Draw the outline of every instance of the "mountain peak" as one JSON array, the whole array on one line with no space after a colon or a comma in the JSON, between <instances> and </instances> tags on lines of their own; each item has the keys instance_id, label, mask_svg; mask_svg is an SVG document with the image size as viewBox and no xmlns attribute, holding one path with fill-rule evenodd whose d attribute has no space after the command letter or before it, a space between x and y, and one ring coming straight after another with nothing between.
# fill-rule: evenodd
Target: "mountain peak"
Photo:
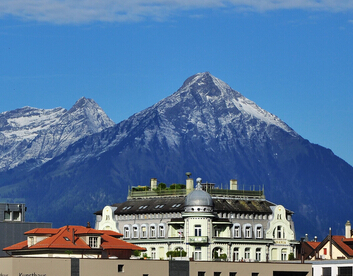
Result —
<instances>
[{"instance_id":1,"label":"mountain peak","mask_svg":"<svg viewBox=\"0 0 353 276\"><path fill-rule=\"evenodd\" d=\"M80 98L80 99L76 101L76 102L68 112L69 113L71 113L79 109L86 108L92 108L92 107L96 108L100 108L98 104L92 99L87 98L83 97Z\"/></svg>"}]
</instances>

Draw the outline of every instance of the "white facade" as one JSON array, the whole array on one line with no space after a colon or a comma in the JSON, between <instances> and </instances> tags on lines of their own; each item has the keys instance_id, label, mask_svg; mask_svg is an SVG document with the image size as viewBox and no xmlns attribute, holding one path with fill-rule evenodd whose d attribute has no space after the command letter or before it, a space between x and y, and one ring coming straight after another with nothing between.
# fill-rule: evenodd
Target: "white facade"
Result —
<instances>
[{"instance_id":1,"label":"white facade","mask_svg":"<svg viewBox=\"0 0 353 276\"><path fill-rule=\"evenodd\" d=\"M185 251L187 257L196 260L207 261L222 257L229 261L246 261L251 262L255 261L288 260L290 252L295 254L294 246L299 243L295 240L294 224L291 218L293 214L280 205L275 205L267 201L262 197L214 196L197 188L186 196L132 198L123 203L112 206L106 206L101 213L96 213L96 229L105 229L116 230L123 234L125 240L147 249L147 256L153 259L166 259L168 251L181 250Z\"/></svg>"}]
</instances>

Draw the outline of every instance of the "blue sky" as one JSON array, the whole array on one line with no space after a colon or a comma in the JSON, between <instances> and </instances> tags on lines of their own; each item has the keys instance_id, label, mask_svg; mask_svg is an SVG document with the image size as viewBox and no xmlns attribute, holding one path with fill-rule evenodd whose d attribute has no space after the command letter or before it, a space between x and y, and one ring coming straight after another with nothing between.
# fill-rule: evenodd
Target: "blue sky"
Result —
<instances>
[{"instance_id":1,"label":"blue sky","mask_svg":"<svg viewBox=\"0 0 353 276\"><path fill-rule=\"evenodd\" d=\"M115 122L119 122L165 98L177 90L186 78L196 73L207 71L219 78L266 110L278 116L302 136L312 142L331 149L337 155L353 166L353 111L352 107L353 67L353 0L340 1L284 0L232 1L212 0L193 1L177 0L80 0L2 0L0 4L0 112L27 106L49 109L60 106L68 109L82 96L94 99Z\"/></svg>"}]
</instances>

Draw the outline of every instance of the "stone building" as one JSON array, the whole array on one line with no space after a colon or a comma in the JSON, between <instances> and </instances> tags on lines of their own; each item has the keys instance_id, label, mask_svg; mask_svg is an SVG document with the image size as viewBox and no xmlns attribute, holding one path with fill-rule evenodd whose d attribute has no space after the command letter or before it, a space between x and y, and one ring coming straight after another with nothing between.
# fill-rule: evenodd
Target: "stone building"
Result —
<instances>
[{"instance_id":1,"label":"stone building","mask_svg":"<svg viewBox=\"0 0 353 276\"><path fill-rule=\"evenodd\" d=\"M281 205L277 205L265 199L263 190L240 190L236 180L230 180L230 189L216 188L214 183L203 183L200 178L196 179L197 184L195 190L193 180L188 172L185 188L179 189L175 185L163 190L157 184L157 179L151 179L150 187L134 187L130 190L127 201L107 206L103 210L96 212L96 229L117 231L123 234L123 239L147 249L147 256L153 259L165 259L170 251L179 252L181 257L185 255L193 260L208 261L218 259L224 259L230 261L261 261L288 260L290 254L295 255L295 247L298 243L295 238L294 223L292 219L293 212L286 209Z\"/></svg>"}]
</instances>

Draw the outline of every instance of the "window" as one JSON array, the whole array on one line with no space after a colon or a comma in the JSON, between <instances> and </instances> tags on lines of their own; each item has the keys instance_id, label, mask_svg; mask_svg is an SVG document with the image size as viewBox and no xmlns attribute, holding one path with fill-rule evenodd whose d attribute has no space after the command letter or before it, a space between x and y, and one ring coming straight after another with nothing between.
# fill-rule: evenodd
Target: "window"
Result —
<instances>
[{"instance_id":1,"label":"window","mask_svg":"<svg viewBox=\"0 0 353 276\"><path fill-rule=\"evenodd\" d=\"M124 272L124 265L122 264L118 264L118 272Z\"/></svg>"},{"instance_id":2,"label":"window","mask_svg":"<svg viewBox=\"0 0 353 276\"><path fill-rule=\"evenodd\" d=\"M233 255L234 261L240 260L239 259L239 249L237 246L235 249L234 247Z\"/></svg>"},{"instance_id":3,"label":"window","mask_svg":"<svg viewBox=\"0 0 353 276\"><path fill-rule=\"evenodd\" d=\"M128 226L124 226L124 238L130 238L130 227Z\"/></svg>"},{"instance_id":4,"label":"window","mask_svg":"<svg viewBox=\"0 0 353 276\"><path fill-rule=\"evenodd\" d=\"M240 238L241 236L240 225L234 225L234 233L233 231L234 238Z\"/></svg>"},{"instance_id":5,"label":"window","mask_svg":"<svg viewBox=\"0 0 353 276\"><path fill-rule=\"evenodd\" d=\"M331 267L323 267L322 270L322 276L331 276Z\"/></svg>"},{"instance_id":6,"label":"window","mask_svg":"<svg viewBox=\"0 0 353 276\"><path fill-rule=\"evenodd\" d=\"M273 234L273 238L282 239L286 238L285 237L284 230L282 226L278 226L274 229Z\"/></svg>"},{"instance_id":7,"label":"window","mask_svg":"<svg viewBox=\"0 0 353 276\"><path fill-rule=\"evenodd\" d=\"M205 276L205 272L201 271L198 271L198 276Z\"/></svg>"},{"instance_id":8,"label":"window","mask_svg":"<svg viewBox=\"0 0 353 276\"><path fill-rule=\"evenodd\" d=\"M13 218L11 218L15 221L20 221L20 212L18 211L14 211L13 214Z\"/></svg>"},{"instance_id":9,"label":"window","mask_svg":"<svg viewBox=\"0 0 353 276\"><path fill-rule=\"evenodd\" d=\"M195 247L194 258L196 260L201 260L201 247Z\"/></svg>"},{"instance_id":10,"label":"window","mask_svg":"<svg viewBox=\"0 0 353 276\"><path fill-rule=\"evenodd\" d=\"M143 238L147 238L147 227L148 226L144 225L142 226L141 227L141 237Z\"/></svg>"},{"instance_id":11,"label":"window","mask_svg":"<svg viewBox=\"0 0 353 276\"><path fill-rule=\"evenodd\" d=\"M324 255L327 255L327 248L325 248L323 249Z\"/></svg>"},{"instance_id":12,"label":"window","mask_svg":"<svg viewBox=\"0 0 353 276\"><path fill-rule=\"evenodd\" d=\"M220 237L221 229L217 227L215 227L215 237Z\"/></svg>"},{"instance_id":13,"label":"window","mask_svg":"<svg viewBox=\"0 0 353 276\"><path fill-rule=\"evenodd\" d=\"M245 228L245 238L252 238L251 231L251 226L249 225L248 224Z\"/></svg>"},{"instance_id":14,"label":"window","mask_svg":"<svg viewBox=\"0 0 353 276\"><path fill-rule=\"evenodd\" d=\"M281 252L281 260L287 260L287 249L282 249Z\"/></svg>"},{"instance_id":15,"label":"window","mask_svg":"<svg viewBox=\"0 0 353 276\"><path fill-rule=\"evenodd\" d=\"M156 259L156 248L152 247L151 250L151 259Z\"/></svg>"},{"instance_id":16,"label":"window","mask_svg":"<svg viewBox=\"0 0 353 276\"><path fill-rule=\"evenodd\" d=\"M214 272L214 276L221 276L221 272Z\"/></svg>"},{"instance_id":17,"label":"window","mask_svg":"<svg viewBox=\"0 0 353 276\"><path fill-rule=\"evenodd\" d=\"M11 212L9 211L5 211L4 214L4 220L11 220Z\"/></svg>"},{"instance_id":18,"label":"window","mask_svg":"<svg viewBox=\"0 0 353 276\"><path fill-rule=\"evenodd\" d=\"M254 276L258 276L260 274L255 272L254 272L250 275Z\"/></svg>"},{"instance_id":19,"label":"window","mask_svg":"<svg viewBox=\"0 0 353 276\"><path fill-rule=\"evenodd\" d=\"M165 226L163 225L159 225L158 233L159 237L163 238L164 236L165 238Z\"/></svg>"},{"instance_id":20,"label":"window","mask_svg":"<svg viewBox=\"0 0 353 276\"><path fill-rule=\"evenodd\" d=\"M343 276L352 275L352 267L338 267L338 276Z\"/></svg>"},{"instance_id":21,"label":"window","mask_svg":"<svg viewBox=\"0 0 353 276\"><path fill-rule=\"evenodd\" d=\"M256 248L256 257L255 255L256 261L261 261L261 248Z\"/></svg>"},{"instance_id":22,"label":"window","mask_svg":"<svg viewBox=\"0 0 353 276\"><path fill-rule=\"evenodd\" d=\"M245 259L250 259L250 248L245 248L245 254L244 255Z\"/></svg>"},{"instance_id":23,"label":"window","mask_svg":"<svg viewBox=\"0 0 353 276\"><path fill-rule=\"evenodd\" d=\"M256 238L262 238L262 227L261 226L257 226L256 229Z\"/></svg>"},{"instance_id":24,"label":"window","mask_svg":"<svg viewBox=\"0 0 353 276\"><path fill-rule=\"evenodd\" d=\"M150 228L150 238L155 238L156 236L156 226L155 225L151 225Z\"/></svg>"},{"instance_id":25,"label":"window","mask_svg":"<svg viewBox=\"0 0 353 276\"><path fill-rule=\"evenodd\" d=\"M236 276L237 272L229 272L229 276Z\"/></svg>"},{"instance_id":26,"label":"window","mask_svg":"<svg viewBox=\"0 0 353 276\"><path fill-rule=\"evenodd\" d=\"M133 238L138 238L138 226L136 225L134 225L132 230Z\"/></svg>"},{"instance_id":27,"label":"window","mask_svg":"<svg viewBox=\"0 0 353 276\"><path fill-rule=\"evenodd\" d=\"M98 246L98 237L89 237L89 246L92 248L97 248Z\"/></svg>"},{"instance_id":28,"label":"window","mask_svg":"<svg viewBox=\"0 0 353 276\"><path fill-rule=\"evenodd\" d=\"M194 226L195 232L195 236L201 236L201 225L196 225Z\"/></svg>"},{"instance_id":29,"label":"window","mask_svg":"<svg viewBox=\"0 0 353 276\"><path fill-rule=\"evenodd\" d=\"M34 237L32 236L28 238L28 247L35 245L34 244Z\"/></svg>"}]
</instances>

